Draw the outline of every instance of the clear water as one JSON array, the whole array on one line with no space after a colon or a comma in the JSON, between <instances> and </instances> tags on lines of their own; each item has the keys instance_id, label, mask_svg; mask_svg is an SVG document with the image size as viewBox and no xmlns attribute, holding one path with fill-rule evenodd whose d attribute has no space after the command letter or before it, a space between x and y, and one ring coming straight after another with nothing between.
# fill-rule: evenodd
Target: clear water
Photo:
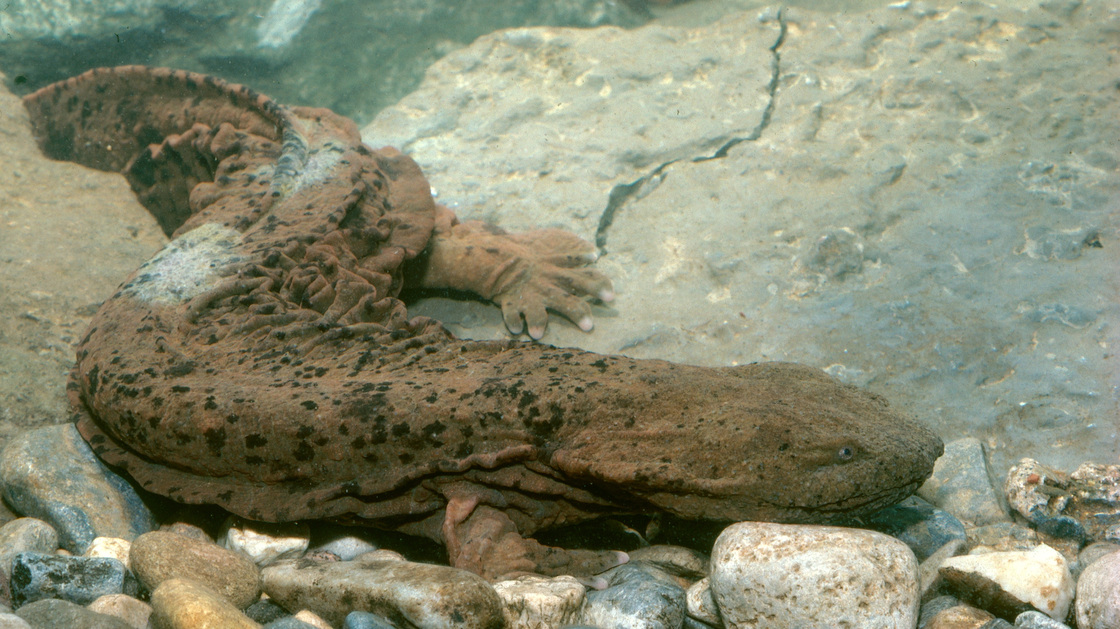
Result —
<instances>
[{"instance_id":1,"label":"clear water","mask_svg":"<svg viewBox=\"0 0 1120 629\"><path fill-rule=\"evenodd\" d=\"M651 147L646 157L609 176L591 172L561 147L521 144L521 150L588 182L584 201L552 212L528 187L520 198L496 178L503 167L484 159L459 171L439 159L440 139L459 137L448 128L426 143L397 128L445 203L466 217L485 218L516 229L527 222L567 227L605 244L599 266L617 280L619 299L596 312L598 329L589 335L562 324L553 324L547 342L711 365L778 359L806 362L879 392L950 439L977 436L991 450L997 475L1022 455L1070 470L1084 460L1115 464L1120 450L1117 235L1120 216L1120 32L1115 8L1106 3L1046 2L892 4L894 12L939 23L912 36L875 35L867 20L887 2L793 2L785 9L779 74L764 121L714 146L670 154ZM495 14L486 2L356 2L289 0L152 7L104 3L91 13L83 3L59 1L0 6L0 68L17 94L99 65L166 65L208 73L251 86L285 103L329 107L366 125L418 87L430 65L498 28L544 25L704 28L742 12L778 19L765 3L701 0L668 6L601 2L514 3ZM40 342L27 325L6 328L3 381L6 430L65 419L61 388L67 347L80 331L71 323L51 347L27 348ZM434 298L415 305L468 337L504 336L495 308ZM23 250L12 218L0 243L0 258L49 268L49 260ZM41 369L60 384L48 384L46 400L27 390L36 381L20 369ZM89 304L47 287L59 307L87 317ZM652 68L682 54L685 37L644 60ZM861 107L867 116L811 119L816 103L831 111ZM9 315L27 324L31 297L8 300ZM700 194L712 198L708 212L687 215L666 208L687 207ZM12 196L0 196L6 218L18 211ZM985 95L989 85L1008 90L1005 101ZM673 115L650 117L672 134ZM607 138L646 133L615 126ZM465 103L463 118L486 114ZM826 30L836 37L832 48L820 43ZM67 222L68 216L39 216L37 220ZM33 365L46 355L50 369Z\"/></svg>"}]
</instances>

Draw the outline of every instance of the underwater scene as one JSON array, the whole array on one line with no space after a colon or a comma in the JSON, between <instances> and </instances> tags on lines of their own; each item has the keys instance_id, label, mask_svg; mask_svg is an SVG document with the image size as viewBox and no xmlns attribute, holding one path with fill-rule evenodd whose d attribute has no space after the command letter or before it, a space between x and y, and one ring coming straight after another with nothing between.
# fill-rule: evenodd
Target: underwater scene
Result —
<instances>
[{"instance_id":1,"label":"underwater scene","mask_svg":"<svg viewBox=\"0 0 1120 629\"><path fill-rule=\"evenodd\" d=\"M507 628L511 629L1120 628L1120 6L1111 0L801 0L780 4L746 0L10 0L0 5L0 627Z\"/></svg>"}]
</instances>

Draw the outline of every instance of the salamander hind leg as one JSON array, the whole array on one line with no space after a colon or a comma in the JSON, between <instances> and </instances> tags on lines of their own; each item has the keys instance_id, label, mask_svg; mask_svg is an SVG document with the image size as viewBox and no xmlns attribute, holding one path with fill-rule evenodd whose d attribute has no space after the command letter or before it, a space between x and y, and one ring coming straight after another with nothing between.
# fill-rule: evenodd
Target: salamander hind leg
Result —
<instances>
[{"instance_id":1,"label":"salamander hind leg","mask_svg":"<svg viewBox=\"0 0 1120 629\"><path fill-rule=\"evenodd\" d=\"M600 272L585 267L597 258L593 245L569 232L557 229L544 229L512 234L477 220L453 224L435 232L427 250L426 269L420 281L425 288L447 288L470 291L494 302L501 307L505 324L512 334L519 334L527 330L530 337L538 339L544 335L549 309L570 320L583 330L589 331L593 324L587 297L609 302L614 296L611 281Z\"/></svg>"},{"instance_id":2,"label":"salamander hind leg","mask_svg":"<svg viewBox=\"0 0 1120 629\"><path fill-rule=\"evenodd\" d=\"M512 520L500 510L484 505L468 508L470 513L460 520L453 514L454 509L449 508L447 520L444 525L444 535L452 565L479 574L492 582L522 574L540 574L548 576L570 575L578 577L589 577L629 561L626 553L615 551L599 551L551 547L521 536Z\"/></svg>"}]
</instances>

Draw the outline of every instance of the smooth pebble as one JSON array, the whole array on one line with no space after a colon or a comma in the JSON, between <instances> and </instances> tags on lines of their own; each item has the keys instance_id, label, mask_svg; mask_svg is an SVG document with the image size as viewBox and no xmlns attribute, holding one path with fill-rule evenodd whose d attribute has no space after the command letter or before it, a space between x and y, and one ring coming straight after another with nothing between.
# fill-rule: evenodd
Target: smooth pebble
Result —
<instances>
[{"instance_id":1,"label":"smooth pebble","mask_svg":"<svg viewBox=\"0 0 1120 629\"><path fill-rule=\"evenodd\" d=\"M257 629L261 626L246 616L224 596L198 582L180 578L171 578L161 582L151 595L151 629Z\"/></svg>"},{"instance_id":2,"label":"smooth pebble","mask_svg":"<svg viewBox=\"0 0 1120 629\"><path fill-rule=\"evenodd\" d=\"M243 609L259 599L260 593L260 573L256 565L245 556L212 543L161 531L154 531L138 537L133 543L130 554L134 572L139 580L150 590L155 590L163 581L174 578L189 579L205 586L224 597L239 609Z\"/></svg>"},{"instance_id":3,"label":"smooth pebble","mask_svg":"<svg viewBox=\"0 0 1120 629\"><path fill-rule=\"evenodd\" d=\"M95 537L102 536L132 539L154 528L153 516L133 488L123 479L102 464L79 434L72 423L41 428L22 433L11 440L0 454L0 479L3 483L3 497L18 513L46 521L58 532L61 546L74 554L82 554Z\"/></svg>"},{"instance_id":4,"label":"smooth pebble","mask_svg":"<svg viewBox=\"0 0 1120 629\"><path fill-rule=\"evenodd\" d=\"M917 622L919 607L918 563L912 551L901 541L873 531L824 526L743 522L729 526L718 537L712 553L710 578L713 596L728 627L762 629L794 627L853 626L865 629L911 627Z\"/></svg>"},{"instance_id":5,"label":"smooth pebble","mask_svg":"<svg viewBox=\"0 0 1120 629\"><path fill-rule=\"evenodd\" d=\"M139 583L120 561L110 558L94 558L51 555L40 553L19 553L13 561L10 585L13 605L18 608L28 603L49 598L57 598L85 606L105 594L123 594L135 595L139 594Z\"/></svg>"},{"instance_id":6,"label":"smooth pebble","mask_svg":"<svg viewBox=\"0 0 1120 629\"><path fill-rule=\"evenodd\" d=\"M332 624L341 624L350 611L380 612L387 609L420 628L452 626L462 629L497 629L504 624L501 600L490 584L477 575L456 568L389 559L371 558L364 555L350 562L316 562L304 559L279 561L262 570L263 589L269 596L288 609L310 609Z\"/></svg>"},{"instance_id":7,"label":"smooth pebble","mask_svg":"<svg viewBox=\"0 0 1120 629\"><path fill-rule=\"evenodd\" d=\"M263 567L281 559L298 558L307 550L310 536L310 526L306 523L269 524L265 523L251 522L231 516L224 524L222 535L218 541L219 545L247 556L257 565Z\"/></svg>"},{"instance_id":8,"label":"smooth pebble","mask_svg":"<svg viewBox=\"0 0 1120 629\"><path fill-rule=\"evenodd\" d=\"M1074 596L1074 581L1063 556L1047 545L1041 544L1032 550L982 553L953 557L945 560L940 569L941 575L957 596L981 606L999 617L1013 617L1032 608L1045 613L1055 620L1064 620Z\"/></svg>"},{"instance_id":9,"label":"smooth pebble","mask_svg":"<svg viewBox=\"0 0 1120 629\"><path fill-rule=\"evenodd\" d=\"M1076 611L1078 629L1120 629L1120 551L1116 551L1099 558L1084 569L1077 584Z\"/></svg>"}]
</instances>

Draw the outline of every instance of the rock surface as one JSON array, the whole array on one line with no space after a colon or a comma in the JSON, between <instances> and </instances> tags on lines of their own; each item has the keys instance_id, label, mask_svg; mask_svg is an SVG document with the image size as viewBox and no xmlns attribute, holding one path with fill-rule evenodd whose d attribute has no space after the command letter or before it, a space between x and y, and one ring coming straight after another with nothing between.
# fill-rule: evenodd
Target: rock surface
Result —
<instances>
[{"instance_id":1,"label":"rock surface","mask_svg":"<svg viewBox=\"0 0 1120 629\"><path fill-rule=\"evenodd\" d=\"M710 582L713 595L722 617L729 628L775 629L782 627L850 626L868 628L914 627L919 611L917 562L912 551L902 542L876 532L835 527L788 525L744 522L730 526L721 533L712 552Z\"/></svg>"},{"instance_id":2,"label":"rock surface","mask_svg":"<svg viewBox=\"0 0 1120 629\"><path fill-rule=\"evenodd\" d=\"M59 548L58 536L53 527L39 519L25 517L10 521L0 527L0 570L10 578L12 560L18 554L24 552L53 553Z\"/></svg>"},{"instance_id":3,"label":"rock surface","mask_svg":"<svg viewBox=\"0 0 1120 629\"><path fill-rule=\"evenodd\" d=\"M985 5L899 3L867 13L832 15L794 9L753 11L693 30L651 26L628 32L521 29L489 35L433 65L421 87L363 129L368 143L400 145L420 163L443 201L463 215L504 225L560 225L597 240L605 252L597 266L613 277L619 298L598 313L591 336L558 324L549 331L548 342L702 364L788 359L820 366L847 381L868 386L932 422L942 434L985 436L997 476L1020 454L1045 443L1047 463L1072 467L1084 459L1108 460L1119 440L1104 419L1115 413L1113 358L1101 348L1116 346L1120 311L1112 275L1120 250L1108 243L1118 224L1112 209L1120 196L1120 148L1102 139L1120 136L1120 107L1107 66L1091 61L1113 55L1120 16L1105 1L1013 8ZM460 335L479 338L505 335L497 312L434 298L413 310L439 318Z\"/></svg>"},{"instance_id":4,"label":"rock surface","mask_svg":"<svg viewBox=\"0 0 1120 629\"><path fill-rule=\"evenodd\" d=\"M151 598L152 613L150 619L151 629L257 629L261 626L246 616L224 596L197 582L188 579L172 578L162 582L153 592Z\"/></svg>"},{"instance_id":5,"label":"rock surface","mask_svg":"<svg viewBox=\"0 0 1120 629\"><path fill-rule=\"evenodd\" d=\"M232 517L224 524L222 535L218 542L224 547L242 554L248 557L259 566L264 566L281 559L300 557L307 550L309 542L309 525L305 523L292 523L280 525L270 525L263 523L251 523Z\"/></svg>"},{"instance_id":6,"label":"rock surface","mask_svg":"<svg viewBox=\"0 0 1120 629\"><path fill-rule=\"evenodd\" d=\"M1107 629L1120 627L1120 551L1116 551L1098 559L1089 565L1082 573L1077 583L1076 610L1077 626L1081 629Z\"/></svg>"},{"instance_id":7,"label":"rock surface","mask_svg":"<svg viewBox=\"0 0 1120 629\"><path fill-rule=\"evenodd\" d=\"M18 608L28 603L53 598L61 599L81 605L86 605L107 594L126 594L133 596L139 595L139 585L131 573L117 559L62 556L30 552L17 554L12 563L11 588L13 605Z\"/></svg>"},{"instance_id":8,"label":"rock surface","mask_svg":"<svg viewBox=\"0 0 1120 629\"><path fill-rule=\"evenodd\" d=\"M202 585L222 596L240 610L259 599L260 593L260 574L255 564L243 555L223 548L215 544L161 531L154 531L141 536L134 541L130 553L131 564L137 577L152 592L167 579L189 579Z\"/></svg>"},{"instance_id":9,"label":"rock surface","mask_svg":"<svg viewBox=\"0 0 1120 629\"><path fill-rule=\"evenodd\" d=\"M95 538L101 536L131 539L154 528L153 516L131 485L100 462L72 424L45 427L24 433L8 444L0 454L0 479L3 483L3 498L23 515L37 517L51 524L58 533L61 546L74 554L81 554Z\"/></svg>"},{"instance_id":10,"label":"rock surface","mask_svg":"<svg viewBox=\"0 0 1120 629\"><path fill-rule=\"evenodd\" d=\"M1000 505L998 496L992 485L983 446L979 439L970 436L946 443L945 452L935 464L932 476L919 490L918 495L952 514L970 514L974 520L970 524L978 526L1009 520Z\"/></svg>"},{"instance_id":11,"label":"rock surface","mask_svg":"<svg viewBox=\"0 0 1120 629\"><path fill-rule=\"evenodd\" d=\"M587 593L583 619L586 624L604 629L675 629L681 626L685 619L687 610L686 591L668 575L658 569L641 562L631 562L612 569L602 575L607 581L607 587L601 590L592 590Z\"/></svg>"},{"instance_id":12,"label":"rock surface","mask_svg":"<svg viewBox=\"0 0 1120 629\"><path fill-rule=\"evenodd\" d=\"M1043 544L1028 552L1016 551L983 553L949 558L941 566L940 573L957 595L1003 618L1013 619L1020 613L1034 609L1042 612L1056 620L1064 620L1073 600L1075 584L1063 556L1047 545Z\"/></svg>"},{"instance_id":13,"label":"rock surface","mask_svg":"<svg viewBox=\"0 0 1120 629\"><path fill-rule=\"evenodd\" d=\"M348 562L316 562L308 560L290 560L278 562L262 570L263 587L267 595L289 609L309 609L333 624L341 624L350 611L366 611L399 617L422 629L450 626L466 629L496 629L504 624L501 601L490 585L480 577L467 571L449 567L375 558L360 557Z\"/></svg>"},{"instance_id":14,"label":"rock surface","mask_svg":"<svg viewBox=\"0 0 1120 629\"><path fill-rule=\"evenodd\" d=\"M35 629L53 629L57 628L76 629L134 629L122 620L92 611L74 603L58 599L48 599L25 605L15 613Z\"/></svg>"},{"instance_id":15,"label":"rock surface","mask_svg":"<svg viewBox=\"0 0 1120 629\"><path fill-rule=\"evenodd\" d=\"M493 587L502 601L502 611L508 627L557 627L577 622L581 619L586 587L573 577L565 576L551 578L536 576L525 576L517 579L495 583Z\"/></svg>"}]
</instances>

